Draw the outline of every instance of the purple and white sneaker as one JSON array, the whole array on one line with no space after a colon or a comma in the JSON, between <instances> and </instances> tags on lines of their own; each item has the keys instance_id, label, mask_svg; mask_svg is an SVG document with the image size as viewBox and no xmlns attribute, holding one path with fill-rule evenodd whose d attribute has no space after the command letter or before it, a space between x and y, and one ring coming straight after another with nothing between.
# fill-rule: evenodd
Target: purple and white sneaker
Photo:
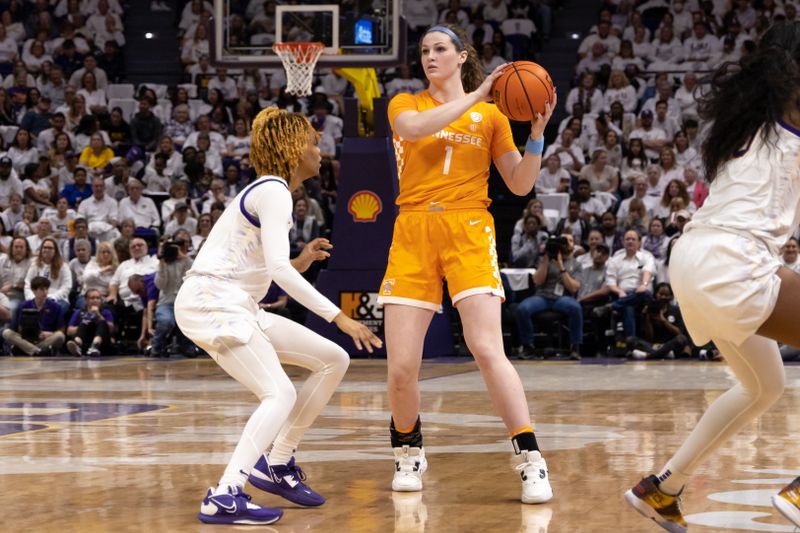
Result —
<instances>
[{"instance_id":1,"label":"purple and white sneaker","mask_svg":"<svg viewBox=\"0 0 800 533\"><path fill-rule=\"evenodd\" d=\"M212 524L258 525L271 524L278 521L283 516L283 510L263 507L250 503L251 497L243 492L241 488L237 488L235 493L229 488L227 494L214 494L210 487L201 505L200 511L197 516L201 522Z\"/></svg>"},{"instance_id":2,"label":"purple and white sneaker","mask_svg":"<svg viewBox=\"0 0 800 533\"><path fill-rule=\"evenodd\" d=\"M256 487L266 492L278 495L294 503L305 506L319 506L325 502L325 498L313 490L304 483L306 476L297 464L293 456L286 465L269 465L266 456L262 455L251 472L249 478L250 483Z\"/></svg>"}]
</instances>

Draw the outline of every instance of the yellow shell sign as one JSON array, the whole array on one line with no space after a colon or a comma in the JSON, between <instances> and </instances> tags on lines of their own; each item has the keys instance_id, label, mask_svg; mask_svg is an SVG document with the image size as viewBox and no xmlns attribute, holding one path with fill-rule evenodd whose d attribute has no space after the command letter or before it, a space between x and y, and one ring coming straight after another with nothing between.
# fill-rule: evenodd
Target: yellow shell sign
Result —
<instances>
[{"instance_id":1,"label":"yellow shell sign","mask_svg":"<svg viewBox=\"0 0 800 533\"><path fill-rule=\"evenodd\" d=\"M375 222L377 216L382 210L382 203L379 197L373 191L362 190L353 194L348 203L348 211L353 217L354 222Z\"/></svg>"}]
</instances>

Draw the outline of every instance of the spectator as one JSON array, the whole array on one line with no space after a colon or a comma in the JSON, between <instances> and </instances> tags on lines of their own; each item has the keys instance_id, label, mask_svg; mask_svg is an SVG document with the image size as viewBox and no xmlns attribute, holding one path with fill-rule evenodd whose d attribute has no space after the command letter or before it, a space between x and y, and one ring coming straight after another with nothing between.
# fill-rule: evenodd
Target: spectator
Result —
<instances>
[{"instance_id":1,"label":"spectator","mask_svg":"<svg viewBox=\"0 0 800 533\"><path fill-rule=\"evenodd\" d=\"M153 151L162 133L163 127L161 121L155 116L151 110L152 102L148 97L139 98L139 110L131 120L130 124L132 140L133 144L147 151Z\"/></svg>"},{"instance_id":2,"label":"spectator","mask_svg":"<svg viewBox=\"0 0 800 533\"><path fill-rule=\"evenodd\" d=\"M678 130L673 137L674 157L675 161L678 167L685 167L689 165L695 166L701 164L701 159L697 151L689 145L688 136L684 130Z\"/></svg>"},{"instance_id":3,"label":"spectator","mask_svg":"<svg viewBox=\"0 0 800 533\"><path fill-rule=\"evenodd\" d=\"M116 229L118 221L118 206L117 201L109 197L105 193L105 180L101 177L93 177L91 189L92 194L81 201L78 207L78 214L87 221L89 233L92 237L96 238L101 241L109 241L114 239L119 235Z\"/></svg>"},{"instance_id":4,"label":"spectator","mask_svg":"<svg viewBox=\"0 0 800 533\"><path fill-rule=\"evenodd\" d=\"M11 144L5 156L10 158L15 169L19 172L25 167L25 165L38 162L39 153L34 144L31 132L23 127L20 127L17 131Z\"/></svg>"},{"instance_id":5,"label":"spectator","mask_svg":"<svg viewBox=\"0 0 800 533\"><path fill-rule=\"evenodd\" d=\"M538 194L561 193L569 193L570 189L571 178L569 173L565 169L561 168L561 160L558 154L553 153L545 159L545 164L535 182L535 189Z\"/></svg>"},{"instance_id":6,"label":"spectator","mask_svg":"<svg viewBox=\"0 0 800 533\"><path fill-rule=\"evenodd\" d=\"M308 204L305 198L300 197L294 201L293 225L289 232L289 237L291 245L291 256L294 257L300 253L306 244L319 237L319 227L317 221L308 211Z\"/></svg>"},{"instance_id":7,"label":"spectator","mask_svg":"<svg viewBox=\"0 0 800 533\"><path fill-rule=\"evenodd\" d=\"M5 221L8 231L12 231L16 224L23 219L23 215L22 196L13 191L9 198L9 205L2 213L2 217Z\"/></svg>"},{"instance_id":8,"label":"spectator","mask_svg":"<svg viewBox=\"0 0 800 533\"><path fill-rule=\"evenodd\" d=\"M524 358L534 357L535 349L533 342L533 323L536 314L546 310L551 310L566 314L568 318L571 343L569 356L573 359L580 359L580 350L583 334L583 317L581 308L574 296L580 287L579 280L581 268L572 256L574 245L571 233L565 232L561 237L561 246L546 245L547 251L541 256L539 264L533 277L537 290L536 294L524 299L518 306L515 312Z\"/></svg>"},{"instance_id":9,"label":"spectator","mask_svg":"<svg viewBox=\"0 0 800 533\"><path fill-rule=\"evenodd\" d=\"M62 257L56 240L51 237L47 237L43 240L36 256L31 263L25 278L25 296L27 300L33 299L34 295L31 283L34 278L43 277L49 280L48 289L48 296L57 302L62 308L62 316L66 313L70 306L69 297L73 282L71 272L67 264Z\"/></svg>"},{"instance_id":10,"label":"spectator","mask_svg":"<svg viewBox=\"0 0 800 533\"><path fill-rule=\"evenodd\" d=\"M650 219L644 201L641 199L635 198L630 202L627 215L623 218L619 218L619 226L622 231L634 230L641 235L647 232Z\"/></svg>"},{"instance_id":11,"label":"spectator","mask_svg":"<svg viewBox=\"0 0 800 533\"><path fill-rule=\"evenodd\" d=\"M213 221L211 216L208 212L198 217L197 230L196 234L192 236L192 247L198 252L213 226Z\"/></svg>"},{"instance_id":12,"label":"spectator","mask_svg":"<svg viewBox=\"0 0 800 533\"><path fill-rule=\"evenodd\" d=\"M225 149L225 140L223 136L217 132L211 130L209 117L202 115L196 119L196 131L190 134L183 146L184 150L187 147L192 147L197 148L197 142L199 135L204 133L208 135L212 147L219 154L224 153Z\"/></svg>"},{"instance_id":13,"label":"spectator","mask_svg":"<svg viewBox=\"0 0 800 533\"><path fill-rule=\"evenodd\" d=\"M57 135L62 134L67 135L70 145L74 144L74 137L71 132L65 130L66 121L63 113L54 113L48 115L48 123L49 127L43 129L38 133L37 146L39 153L45 153L53 147Z\"/></svg>"},{"instance_id":14,"label":"spectator","mask_svg":"<svg viewBox=\"0 0 800 533\"><path fill-rule=\"evenodd\" d=\"M680 179L671 179L668 183L664 190L661 200L653 209L653 215L662 218L668 218L672 211L673 199L680 198L682 202L682 209L686 209L691 213L696 211L696 207L691 200L687 191L685 183Z\"/></svg>"},{"instance_id":15,"label":"spectator","mask_svg":"<svg viewBox=\"0 0 800 533\"><path fill-rule=\"evenodd\" d=\"M708 185L704 182L698 179L698 171L696 166L689 164L684 169L683 181L686 184L687 192L696 206L700 208L703 204L709 193Z\"/></svg>"},{"instance_id":16,"label":"spectator","mask_svg":"<svg viewBox=\"0 0 800 533\"><path fill-rule=\"evenodd\" d=\"M97 252L96 256L92 258L86 266L83 273L83 287L84 293L90 290L97 290L105 300L109 293L109 287L118 266L118 259L113 246L110 242L100 242L97 246Z\"/></svg>"},{"instance_id":17,"label":"spectator","mask_svg":"<svg viewBox=\"0 0 800 533\"><path fill-rule=\"evenodd\" d=\"M3 331L3 337L8 343L21 350L28 355L54 355L64 343L63 322L64 313L61 304L48 297L50 282L49 278L37 276L31 280L31 297L20 306L13 327ZM9 310L0 303L0 320ZM7 321L10 314L6 317Z\"/></svg>"},{"instance_id":18,"label":"spectator","mask_svg":"<svg viewBox=\"0 0 800 533\"><path fill-rule=\"evenodd\" d=\"M660 99L655 104L655 115L653 123L653 126L664 131L668 139L672 139L679 130L680 128L678 121L680 117L680 113L668 113L669 101Z\"/></svg>"},{"instance_id":19,"label":"spectator","mask_svg":"<svg viewBox=\"0 0 800 533\"><path fill-rule=\"evenodd\" d=\"M60 194L61 197L66 199L70 208L77 209L79 203L83 200L92 196L92 188L87 183L87 173L86 169L82 167L78 167L75 171L74 176L74 183L68 184L64 187ZM92 150L92 148L87 148L87 150Z\"/></svg>"},{"instance_id":20,"label":"spectator","mask_svg":"<svg viewBox=\"0 0 800 533\"><path fill-rule=\"evenodd\" d=\"M529 214L524 217L523 228L523 234L512 234L511 245L511 249L510 266L516 268L532 268L536 266L538 262L540 254L548 237L548 233L543 229L544 223L538 215L533 214Z\"/></svg>"},{"instance_id":21,"label":"spectator","mask_svg":"<svg viewBox=\"0 0 800 533\"><path fill-rule=\"evenodd\" d=\"M0 255L0 274L2 275L0 288L0 292L6 296L9 300L9 308L12 317L16 317L17 308L25 301L24 289L25 285L25 278L31 262L31 252L29 243L24 237L14 237L10 243L8 253Z\"/></svg>"},{"instance_id":22,"label":"spectator","mask_svg":"<svg viewBox=\"0 0 800 533\"><path fill-rule=\"evenodd\" d=\"M560 141L549 146L543 155L544 159L553 154L558 155L561 161L561 166L571 174L577 176L581 169L585 161L584 155L581 149L575 143L575 134L570 128L566 128L561 134Z\"/></svg>"},{"instance_id":23,"label":"spectator","mask_svg":"<svg viewBox=\"0 0 800 533\"><path fill-rule=\"evenodd\" d=\"M636 108L638 104L636 91L623 71L619 70L612 70L609 79L608 87L604 94L604 110L610 112L612 103L619 102L622 104L624 112L635 112Z\"/></svg>"},{"instance_id":24,"label":"spectator","mask_svg":"<svg viewBox=\"0 0 800 533\"><path fill-rule=\"evenodd\" d=\"M96 87L100 89L105 90L108 84L108 79L105 71L98 67L96 58L92 55L87 55L83 60L83 67L74 71L70 76L68 84L74 87L81 87L83 86L81 82L85 73L88 72L94 75L96 82Z\"/></svg>"},{"instance_id":25,"label":"spectator","mask_svg":"<svg viewBox=\"0 0 800 533\"><path fill-rule=\"evenodd\" d=\"M52 236L52 225L49 219L41 218L36 222L36 233L31 235L26 238L27 239L32 253L37 254L44 239Z\"/></svg>"},{"instance_id":26,"label":"spectator","mask_svg":"<svg viewBox=\"0 0 800 533\"><path fill-rule=\"evenodd\" d=\"M96 254L96 243L95 239L89 236L88 229L88 225L86 220L82 218L76 218L73 224L73 236L65 240L62 251L64 257L70 260L76 257L75 247L75 243L80 240L85 240L89 242L91 246L91 255Z\"/></svg>"},{"instance_id":27,"label":"spectator","mask_svg":"<svg viewBox=\"0 0 800 533\"><path fill-rule=\"evenodd\" d=\"M589 181L592 191L608 192L613 194L617 191L619 184L619 170L612 166L608 165L608 154L605 149L599 148L592 153L591 164L583 166L579 174L580 178Z\"/></svg>"},{"instance_id":28,"label":"spectator","mask_svg":"<svg viewBox=\"0 0 800 533\"><path fill-rule=\"evenodd\" d=\"M85 354L91 357L107 354L111 351L111 335L114 330L114 320L111 311L104 306L101 293L96 289L89 289L84 293L85 305L75 310L70 319L67 326L67 337L71 339L66 342L67 349L73 356L80 357L85 346L90 346Z\"/></svg>"},{"instance_id":29,"label":"spectator","mask_svg":"<svg viewBox=\"0 0 800 533\"><path fill-rule=\"evenodd\" d=\"M601 43L613 56L619 52L620 44L619 38L611 33L611 26L608 21L602 20L597 23L597 33L591 34L584 38L579 47L578 53L581 58L587 57L595 43Z\"/></svg>"},{"instance_id":30,"label":"spectator","mask_svg":"<svg viewBox=\"0 0 800 533\"><path fill-rule=\"evenodd\" d=\"M159 152L154 155L152 159L154 163L154 167L145 167L144 174L141 179L146 186L144 192L149 195L156 194L166 194L171 185L171 180L170 176L166 174L167 170L167 163L168 157L164 154Z\"/></svg>"},{"instance_id":31,"label":"spectator","mask_svg":"<svg viewBox=\"0 0 800 533\"><path fill-rule=\"evenodd\" d=\"M77 94L74 88L68 87L65 91L65 103L66 109L64 113L66 122L67 129L72 130L76 130L79 126L83 118L87 115L85 98L81 95ZM82 146L78 146L77 139L76 140L76 148L82 148ZM61 111L61 107L57 111Z\"/></svg>"},{"instance_id":32,"label":"spectator","mask_svg":"<svg viewBox=\"0 0 800 533\"><path fill-rule=\"evenodd\" d=\"M87 239L77 239L74 244L75 257L70 260L68 265L72 274L73 282L73 288L70 301L74 301L83 296L84 292L83 283L84 272L89 263L92 258L92 245ZM76 307L83 307L79 303Z\"/></svg>"},{"instance_id":33,"label":"spectator","mask_svg":"<svg viewBox=\"0 0 800 533\"><path fill-rule=\"evenodd\" d=\"M608 263L607 274L607 284L612 295L617 297L616 301L594 310L596 314L601 316L611 310L622 315L623 330L626 338L636 336L636 322L637 310L652 300L652 294L649 289L650 283L655 273L656 268L652 255L647 252L640 250L640 236L635 230L625 232L624 241L624 250L614 255Z\"/></svg>"},{"instance_id":34,"label":"spectator","mask_svg":"<svg viewBox=\"0 0 800 533\"><path fill-rule=\"evenodd\" d=\"M42 214L42 219L46 219L50 221L52 228L52 234L60 242L69 237L70 227L76 218L76 212L69 208L66 198L60 198L56 203L55 209L51 208L46 209Z\"/></svg>"},{"instance_id":35,"label":"spectator","mask_svg":"<svg viewBox=\"0 0 800 533\"><path fill-rule=\"evenodd\" d=\"M154 277L159 261L153 256L148 255L147 243L139 237L133 237L129 242L129 249L130 259L121 262L115 272L109 285L109 294L106 301L112 305L118 327L122 329L125 324L133 324L138 322L139 314L144 308L140 296L131 291L128 282L133 274L146 275L151 273Z\"/></svg>"},{"instance_id":36,"label":"spectator","mask_svg":"<svg viewBox=\"0 0 800 533\"><path fill-rule=\"evenodd\" d=\"M581 217L589 223L594 219L601 216L606 210L605 204L599 199L592 194L590 182L585 179L579 179L573 199L578 202Z\"/></svg>"},{"instance_id":37,"label":"spectator","mask_svg":"<svg viewBox=\"0 0 800 533\"><path fill-rule=\"evenodd\" d=\"M646 155L650 162L654 162L659 156L659 151L667 144L667 138L666 134L662 129L654 127L653 123L654 115L652 111L648 110L643 110L640 114L640 126L631 132L629 139L641 138L644 146Z\"/></svg>"},{"instance_id":38,"label":"spectator","mask_svg":"<svg viewBox=\"0 0 800 533\"><path fill-rule=\"evenodd\" d=\"M188 205L192 215L196 214L195 213L191 205L189 197L189 190L187 182L183 180L176 180L169 189L170 197L161 203L161 217L165 224L170 221L176 206L179 203L183 203Z\"/></svg>"},{"instance_id":39,"label":"spectator","mask_svg":"<svg viewBox=\"0 0 800 533\"><path fill-rule=\"evenodd\" d=\"M671 287L668 283L661 283L657 285L654 300L643 307L641 313L642 337L633 337L626 340L630 356L636 359L643 359L648 358L659 359L664 358L673 359L682 354L691 354L692 345L682 319L681 313L677 306L672 303L674 297Z\"/></svg>"},{"instance_id":40,"label":"spectator","mask_svg":"<svg viewBox=\"0 0 800 533\"><path fill-rule=\"evenodd\" d=\"M794 237L790 237L782 249L781 260L782 264L793 271L800 273L800 260L798 260L798 240Z\"/></svg>"},{"instance_id":41,"label":"spectator","mask_svg":"<svg viewBox=\"0 0 800 533\"><path fill-rule=\"evenodd\" d=\"M599 244L603 243L603 234L597 229L595 228L588 231L588 235L585 240L584 250L576 250L576 258L583 270L591 267L593 259L592 252Z\"/></svg>"},{"instance_id":42,"label":"spectator","mask_svg":"<svg viewBox=\"0 0 800 533\"><path fill-rule=\"evenodd\" d=\"M159 291L154 282L156 272L144 275L136 274L131 275L128 281L128 287L133 295L139 298L143 308L141 325L140 329L141 333L137 341L137 345L139 349L145 349L147 345L147 340L153 338L155 334L155 307L159 297ZM151 353L152 356L161 357L161 352L155 354Z\"/></svg>"},{"instance_id":43,"label":"spectator","mask_svg":"<svg viewBox=\"0 0 800 533\"><path fill-rule=\"evenodd\" d=\"M624 245L624 232L618 228L617 215L611 211L608 211L603 213L600 219L600 225L598 228L603 237L603 241L609 248L613 254L622 249Z\"/></svg>"},{"instance_id":44,"label":"spectator","mask_svg":"<svg viewBox=\"0 0 800 533\"><path fill-rule=\"evenodd\" d=\"M701 21L696 21L693 26L693 33L683 42L685 70L707 70L709 63L714 63L721 48L718 38L709 33L705 22Z\"/></svg>"},{"instance_id":45,"label":"spectator","mask_svg":"<svg viewBox=\"0 0 800 533\"><path fill-rule=\"evenodd\" d=\"M158 150L151 159L146 168L155 169L155 155L160 154L166 156L166 163L165 174L172 178L180 176L183 171L183 159L182 154L175 150L174 140L168 135L164 135L159 139ZM165 190L170 189L168 184Z\"/></svg>"},{"instance_id":46,"label":"spectator","mask_svg":"<svg viewBox=\"0 0 800 533\"><path fill-rule=\"evenodd\" d=\"M54 205L51 201L51 196L53 187L49 180L41 179L39 165L35 163L28 163L24 169L22 186L25 198L33 205L38 208L41 207L53 207Z\"/></svg>"},{"instance_id":47,"label":"spectator","mask_svg":"<svg viewBox=\"0 0 800 533\"><path fill-rule=\"evenodd\" d=\"M599 73L600 71L610 67L611 58L608 54L607 48L600 42L597 42L592 45L590 54L585 57L576 65L575 70L576 74L581 75L587 72Z\"/></svg>"},{"instance_id":48,"label":"spectator","mask_svg":"<svg viewBox=\"0 0 800 533\"><path fill-rule=\"evenodd\" d=\"M565 109L574 109L575 103L581 103L584 113L591 115L599 113L604 108L604 100L602 92L596 86L596 77L594 73L590 72L585 72L580 77L580 81L578 86L570 90L566 102Z\"/></svg>"},{"instance_id":49,"label":"spectator","mask_svg":"<svg viewBox=\"0 0 800 533\"><path fill-rule=\"evenodd\" d=\"M64 79L64 72L58 65L54 65L50 72L49 78L45 82L41 82L38 86L42 97L46 97L50 99L53 108L57 108L65 104L65 90L67 85Z\"/></svg>"},{"instance_id":50,"label":"spectator","mask_svg":"<svg viewBox=\"0 0 800 533\"><path fill-rule=\"evenodd\" d=\"M39 136L41 132L49 128L51 115L50 111L51 101L49 97L45 96L40 96L39 100L36 106L25 114L20 124L21 128L25 129L35 136ZM44 153L47 150L39 150Z\"/></svg>"},{"instance_id":51,"label":"spectator","mask_svg":"<svg viewBox=\"0 0 800 533\"><path fill-rule=\"evenodd\" d=\"M5 209L10 205L10 198L11 194L23 195L23 187L22 183L18 177L16 172L13 168L13 163L10 157L3 155L0 159L0 208Z\"/></svg>"},{"instance_id":52,"label":"spectator","mask_svg":"<svg viewBox=\"0 0 800 533\"><path fill-rule=\"evenodd\" d=\"M161 223L159 214L155 204L152 199L142 196L144 186L140 181L135 178L130 178L127 185L128 197L122 199L119 203L119 217L123 219L130 218L134 220L136 227L155 231L159 231Z\"/></svg>"},{"instance_id":53,"label":"spectator","mask_svg":"<svg viewBox=\"0 0 800 533\"><path fill-rule=\"evenodd\" d=\"M581 203L575 198L571 198L568 204L567 217L560 219L555 228L555 234L560 235L565 231L565 228L570 228L573 238L576 242L581 243L588 237L590 230L590 225L586 218L581 218Z\"/></svg>"},{"instance_id":54,"label":"spectator","mask_svg":"<svg viewBox=\"0 0 800 533\"><path fill-rule=\"evenodd\" d=\"M387 97L390 98L397 94L402 93L416 94L425 88L424 82L420 79L412 76L411 68L406 64L402 64L397 69L399 75L392 80L385 84L385 92Z\"/></svg>"},{"instance_id":55,"label":"spectator","mask_svg":"<svg viewBox=\"0 0 800 533\"><path fill-rule=\"evenodd\" d=\"M72 76L74 72L78 72L81 68L83 64L83 55L78 52L73 40L69 39L65 39L62 43L61 48L61 53L56 55L54 58L54 62L61 68L65 75ZM78 86L77 81L81 78L77 77L75 83L72 83L72 79L70 78L69 84L74 87Z\"/></svg>"},{"instance_id":56,"label":"spectator","mask_svg":"<svg viewBox=\"0 0 800 533\"><path fill-rule=\"evenodd\" d=\"M93 72L85 71L81 78L81 84L77 94L83 96L87 107L91 113L98 115L107 113L107 102L105 90L97 86L97 82Z\"/></svg>"},{"instance_id":57,"label":"spectator","mask_svg":"<svg viewBox=\"0 0 800 533\"><path fill-rule=\"evenodd\" d=\"M190 119L190 114L188 105L184 104L179 104L173 108L173 117L167 122L164 133L173 139L175 143L182 145L194 131L194 126Z\"/></svg>"},{"instance_id":58,"label":"spectator","mask_svg":"<svg viewBox=\"0 0 800 533\"><path fill-rule=\"evenodd\" d=\"M197 227L197 220L189 216L189 210L188 205L184 202L178 202L175 206L173 217L165 226L164 233L167 235L174 235L178 230L182 229L188 231L190 235L196 233Z\"/></svg>"},{"instance_id":59,"label":"spectator","mask_svg":"<svg viewBox=\"0 0 800 533\"><path fill-rule=\"evenodd\" d=\"M132 135L130 126L124 119L121 107L116 106L111 110L109 123L105 128L108 134L111 148L117 151L117 153L125 153L130 147L132 140Z\"/></svg>"},{"instance_id":60,"label":"spectator","mask_svg":"<svg viewBox=\"0 0 800 533\"><path fill-rule=\"evenodd\" d=\"M196 356L192 342L185 337L177 326L175 320L174 302L186 273L191 267L192 261L186 254L191 243L190 241L164 241L161 246L161 253L159 259L159 266L155 278L155 285L159 291L158 300L155 306L155 329L152 342L152 357L168 357L167 348L167 342L171 334L175 334L177 346L180 353L185 356Z\"/></svg>"},{"instance_id":61,"label":"spectator","mask_svg":"<svg viewBox=\"0 0 800 533\"><path fill-rule=\"evenodd\" d=\"M670 240L666 236L664 232L664 224L661 218L654 217L650 222L648 227L648 231L642 241L642 249L652 254L656 261L664 261L666 257L666 253Z\"/></svg>"}]
</instances>

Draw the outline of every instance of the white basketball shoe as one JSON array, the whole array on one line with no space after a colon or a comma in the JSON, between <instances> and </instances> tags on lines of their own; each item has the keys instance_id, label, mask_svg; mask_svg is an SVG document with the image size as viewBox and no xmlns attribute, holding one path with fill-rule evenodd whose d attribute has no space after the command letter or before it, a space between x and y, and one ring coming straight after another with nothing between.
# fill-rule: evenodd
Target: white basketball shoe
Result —
<instances>
[{"instance_id":1,"label":"white basketball shoe","mask_svg":"<svg viewBox=\"0 0 800 533\"><path fill-rule=\"evenodd\" d=\"M514 455L513 458L516 463L515 470L520 472L522 486L521 499L522 503L531 504L543 503L549 501L553 496L553 491L549 482L549 477L546 462L539 451L527 451L523 450L519 455Z\"/></svg>"},{"instance_id":2,"label":"white basketball shoe","mask_svg":"<svg viewBox=\"0 0 800 533\"><path fill-rule=\"evenodd\" d=\"M422 447L415 447L403 446L394 448L393 449L395 460L395 471L392 483L392 490L399 492L412 492L421 491L423 486L422 481L422 475L427 469L427 461Z\"/></svg>"}]
</instances>

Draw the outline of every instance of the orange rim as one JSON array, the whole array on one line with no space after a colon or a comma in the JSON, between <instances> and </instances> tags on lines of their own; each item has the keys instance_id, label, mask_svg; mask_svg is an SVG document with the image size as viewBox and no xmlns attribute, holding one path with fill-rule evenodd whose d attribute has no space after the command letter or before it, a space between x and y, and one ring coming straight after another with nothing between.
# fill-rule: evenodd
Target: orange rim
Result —
<instances>
[{"instance_id":1,"label":"orange rim","mask_svg":"<svg viewBox=\"0 0 800 533\"><path fill-rule=\"evenodd\" d=\"M324 43L320 42L280 42L272 44L272 48L274 52L290 52L294 54L296 63L306 63L311 62L311 58L315 55L316 52L321 51L324 47Z\"/></svg>"}]
</instances>

